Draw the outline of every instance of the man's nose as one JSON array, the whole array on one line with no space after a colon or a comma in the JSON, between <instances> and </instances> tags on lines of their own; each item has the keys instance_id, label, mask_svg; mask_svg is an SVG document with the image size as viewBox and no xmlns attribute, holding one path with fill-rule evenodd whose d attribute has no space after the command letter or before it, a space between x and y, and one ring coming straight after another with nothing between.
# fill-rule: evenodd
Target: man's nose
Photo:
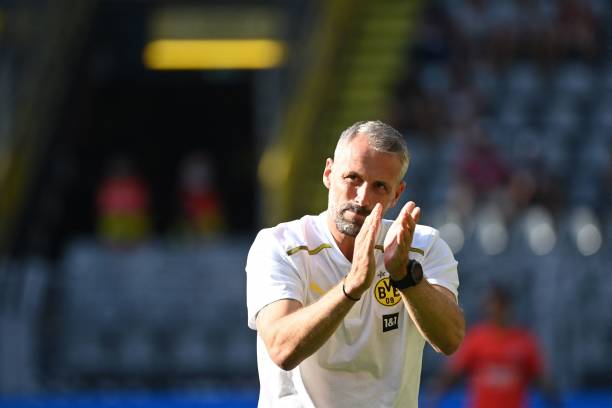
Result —
<instances>
[{"instance_id":1,"label":"man's nose","mask_svg":"<svg viewBox=\"0 0 612 408\"><path fill-rule=\"evenodd\" d=\"M370 189L368 183L362 183L357 190L355 199L356 203L363 207L365 207L369 209L371 208L370 203L371 194L370 193Z\"/></svg>"}]
</instances>

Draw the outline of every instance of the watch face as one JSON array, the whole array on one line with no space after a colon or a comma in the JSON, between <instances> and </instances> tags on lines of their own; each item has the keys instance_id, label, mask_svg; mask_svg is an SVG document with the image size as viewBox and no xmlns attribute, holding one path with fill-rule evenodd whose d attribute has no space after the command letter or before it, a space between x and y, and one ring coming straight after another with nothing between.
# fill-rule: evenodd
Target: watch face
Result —
<instances>
[{"instance_id":1,"label":"watch face","mask_svg":"<svg viewBox=\"0 0 612 408\"><path fill-rule=\"evenodd\" d=\"M414 260L410 269L411 275L413 280L415 284L420 282L422 280L423 276L423 272L421 264L415 261Z\"/></svg>"}]
</instances>

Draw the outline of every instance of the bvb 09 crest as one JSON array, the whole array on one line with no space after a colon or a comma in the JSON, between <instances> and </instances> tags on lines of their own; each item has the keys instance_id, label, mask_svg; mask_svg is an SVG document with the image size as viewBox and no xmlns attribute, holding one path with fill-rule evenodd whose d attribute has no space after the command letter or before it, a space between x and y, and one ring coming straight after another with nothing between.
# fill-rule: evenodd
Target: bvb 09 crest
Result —
<instances>
[{"instance_id":1,"label":"bvb 09 crest","mask_svg":"<svg viewBox=\"0 0 612 408\"><path fill-rule=\"evenodd\" d=\"M395 305L401 301L401 296L398 290L392 286L388 277L386 277L379 280L376 284L374 288L374 295L377 300L381 305L390 307Z\"/></svg>"}]
</instances>

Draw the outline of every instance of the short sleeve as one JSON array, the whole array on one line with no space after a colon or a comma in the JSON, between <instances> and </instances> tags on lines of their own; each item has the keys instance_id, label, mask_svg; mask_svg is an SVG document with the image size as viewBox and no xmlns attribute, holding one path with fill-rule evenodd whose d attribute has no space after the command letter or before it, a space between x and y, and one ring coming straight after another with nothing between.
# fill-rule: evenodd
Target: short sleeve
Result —
<instances>
[{"instance_id":1,"label":"short sleeve","mask_svg":"<svg viewBox=\"0 0 612 408\"><path fill-rule=\"evenodd\" d=\"M271 229L265 229L260 231L251 247L248 255L246 267L247 283L247 294L248 326L252 329L256 329L255 321L258 312L267 305L281 299L295 299L303 304L305 294L304 285L295 266L285 253L274 236Z\"/></svg>"},{"instance_id":2,"label":"short sleeve","mask_svg":"<svg viewBox=\"0 0 612 408\"><path fill-rule=\"evenodd\" d=\"M458 289L459 283L457 265L458 264L450 248L446 242L440 238L438 232L434 230L434 237L433 242L423 261L423 268L424 274L429 283L444 287L449 290L458 298Z\"/></svg>"}]
</instances>

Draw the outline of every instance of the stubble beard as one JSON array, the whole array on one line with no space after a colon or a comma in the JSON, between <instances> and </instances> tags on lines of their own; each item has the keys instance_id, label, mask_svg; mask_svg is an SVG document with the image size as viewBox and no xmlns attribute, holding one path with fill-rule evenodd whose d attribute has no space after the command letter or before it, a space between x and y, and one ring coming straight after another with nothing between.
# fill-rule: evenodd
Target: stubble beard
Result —
<instances>
[{"instance_id":1,"label":"stubble beard","mask_svg":"<svg viewBox=\"0 0 612 408\"><path fill-rule=\"evenodd\" d=\"M356 221L352 221L344 218L344 213L349 210L360 215L367 216L371 211L365 207L349 202L337 207L330 203L330 209L333 211L335 224L339 232L352 237L356 237L361 229L363 223Z\"/></svg>"}]
</instances>

